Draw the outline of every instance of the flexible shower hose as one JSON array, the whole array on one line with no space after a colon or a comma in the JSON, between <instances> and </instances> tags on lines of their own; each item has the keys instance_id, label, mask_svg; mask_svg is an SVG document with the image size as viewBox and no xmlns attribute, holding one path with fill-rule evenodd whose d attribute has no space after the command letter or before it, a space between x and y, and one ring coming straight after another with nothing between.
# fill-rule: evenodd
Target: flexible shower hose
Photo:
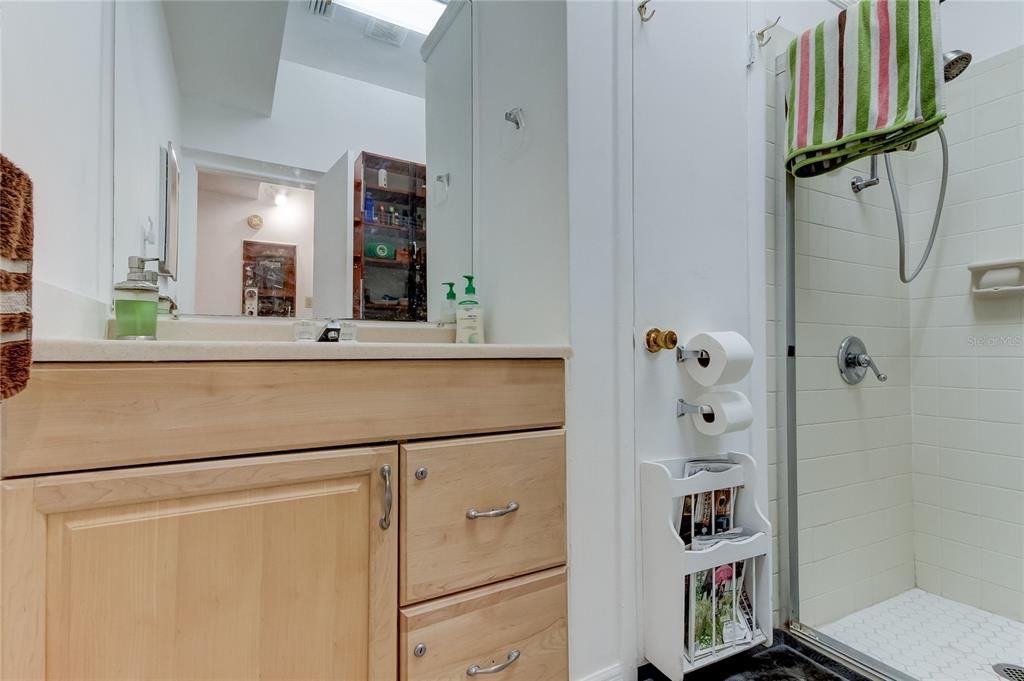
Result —
<instances>
[{"instance_id":1,"label":"flexible shower hose","mask_svg":"<svg viewBox=\"0 0 1024 681\"><path fill-rule=\"evenodd\" d=\"M919 275L928 259L936 238L946 191L948 176L948 147L946 138L941 127L937 131L940 139L942 152L942 176L939 195L930 236L924 253L920 262L910 276L906 276L906 239L900 200L891 164L889 152L885 154L884 160L896 216L899 246L899 278L904 283L910 283Z\"/></svg>"}]
</instances>

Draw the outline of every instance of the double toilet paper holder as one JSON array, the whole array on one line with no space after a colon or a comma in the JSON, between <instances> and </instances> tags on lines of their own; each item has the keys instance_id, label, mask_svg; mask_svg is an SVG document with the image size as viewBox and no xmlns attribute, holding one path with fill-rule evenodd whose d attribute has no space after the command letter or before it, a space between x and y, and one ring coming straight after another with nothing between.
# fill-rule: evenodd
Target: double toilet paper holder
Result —
<instances>
[{"instance_id":1,"label":"double toilet paper holder","mask_svg":"<svg viewBox=\"0 0 1024 681\"><path fill-rule=\"evenodd\" d=\"M711 363L711 356L707 349L689 349L679 344L678 334L670 329L651 328L646 331L644 335L645 346L648 352L653 354L665 350L675 350L677 362L695 361L702 367L706 369ZM678 399L676 403L676 414L677 418L700 415L706 423L713 423L716 417L714 406L707 404L692 404L683 399ZM743 343L749 348L749 344L743 338ZM690 345L696 344L697 336Z\"/></svg>"},{"instance_id":2,"label":"double toilet paper holder","mask_svg":"<svg viewBox=\"0 0 1024 681\"><path fill-rule=\"evenodd\" d=\"M705 362L710 358L707 350L687 350L682 346L678 346L678 334L672 330L664 330L657 328L650 328L645 335L645 345L648 352L655 353L665 350L675 349L677 362L683 362L687 360L696 360ZM690 414L713 415L714 411L710 405L703 404L699 405L691 404L682 399L677 399L676 415L678 419Z\"/></svg>"}]
</instances>

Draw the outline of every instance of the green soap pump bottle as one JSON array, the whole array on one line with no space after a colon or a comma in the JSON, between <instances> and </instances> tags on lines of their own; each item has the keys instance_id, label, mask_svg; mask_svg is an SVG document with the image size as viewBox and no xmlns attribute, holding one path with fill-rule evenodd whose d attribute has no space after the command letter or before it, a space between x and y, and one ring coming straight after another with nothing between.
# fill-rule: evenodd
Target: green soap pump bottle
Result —
<instances>
[{"instance_id":1,"label":"green soap pump bottle","mask_svg":"<svg viewBox=\"0 0 1024 681\"><path fill-rule=\"evenodd\" d=\"M127 340L155 340L156 336L158 302L159 298L159 287L157 283L157 272L145 269L146 262L150 260L139 256L128 257L129 268L126 280L115 284L113 294L113 302L115 314L115 338Z\"/></svg>"},{"instance_id":2,"label":"green soap pump bottle","mask_svg":"<svg viewBox=\"0 0 1024 681\"><path fill-rule=\"evenodd\" d=\"M477 298L473 275L463 275L467 282L464 295L458 304L456 312L456 342L461 343L481 344L485 342L484 338L483 307Z\"/></svg>"},{"instance_id":3,"label":"green soap pump bottle","mask_svg":"<svg viewBox=\"0 0 1024 681\"><path fill-rule=\"evenodd\" d=\"M459 301L459 305L478 305L479 301L476 295L476 289L474 283L475 275L463 275L467 282L463 298Z\"/></svg>"},{"instance_id":4,"label":"green soap pump bottle","mask_svg":"<svg viewBox=\"0 0 1024 681\"><path fill-rule=\"evenodd\" d=\"M449 327L454 327L456 324L456 303L455 282L443 282L442 286L448 286L448 291L446 292L444 305L442 309L441 322L442 326Z\"/></svg>"}]
</instances>

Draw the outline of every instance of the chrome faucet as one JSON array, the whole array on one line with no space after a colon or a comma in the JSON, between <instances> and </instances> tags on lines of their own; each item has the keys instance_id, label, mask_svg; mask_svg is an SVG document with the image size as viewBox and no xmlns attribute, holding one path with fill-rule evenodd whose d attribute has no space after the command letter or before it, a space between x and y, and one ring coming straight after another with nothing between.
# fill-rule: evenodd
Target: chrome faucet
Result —
<instances>
[{"instance_id":1,"label":"chrome faucet","mask_svg":"<svg viewBox=\"0 0 1024 681\"><path fill-rule=\"evenodd\" d=\"M837 361L840 374L842 378L847 384L854 385L859 384L865 376L869 367L873 371L878 381L883 383L887 381L888 376L880 370L872 358L868 353L865 345L862 340L855 336L847 336L841 341L837 355Z\"/></svg>"},{"instance_id":2,"label":"chrome faucet","mask_svg":"<svg viewBox=\"0 0 1024 681\"><path fill-rule=\"evenodd\" d=\"M169 314L172 319L179 319L178 310L178 306L174 298L165 294L160 294L159 298L160 302L168 302L169 304L168 310Z\"/></svg>"}]
</instances>

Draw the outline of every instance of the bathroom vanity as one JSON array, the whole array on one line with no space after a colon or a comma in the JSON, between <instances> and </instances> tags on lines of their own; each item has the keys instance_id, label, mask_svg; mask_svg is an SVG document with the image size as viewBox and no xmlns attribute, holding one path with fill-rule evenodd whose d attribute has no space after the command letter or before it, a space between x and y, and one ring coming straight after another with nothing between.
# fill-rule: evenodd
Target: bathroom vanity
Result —
<instances>
[{"instance_id":1,"label":"bathroom vanity","mask_svg":"<svg viewBox=\"0 0 1024 681\"><path fill-rule=\"evenodd\" d=\"M93 679L132 678L416 680L458 679L503 669L501 679L567 680L564 371L565 347L354 344L327 348L288 343L90 342L37 348L37 361L27 390L2 405L3 431L0 456L0 677L14 679Z\"/></svg>"}]
</instances>

